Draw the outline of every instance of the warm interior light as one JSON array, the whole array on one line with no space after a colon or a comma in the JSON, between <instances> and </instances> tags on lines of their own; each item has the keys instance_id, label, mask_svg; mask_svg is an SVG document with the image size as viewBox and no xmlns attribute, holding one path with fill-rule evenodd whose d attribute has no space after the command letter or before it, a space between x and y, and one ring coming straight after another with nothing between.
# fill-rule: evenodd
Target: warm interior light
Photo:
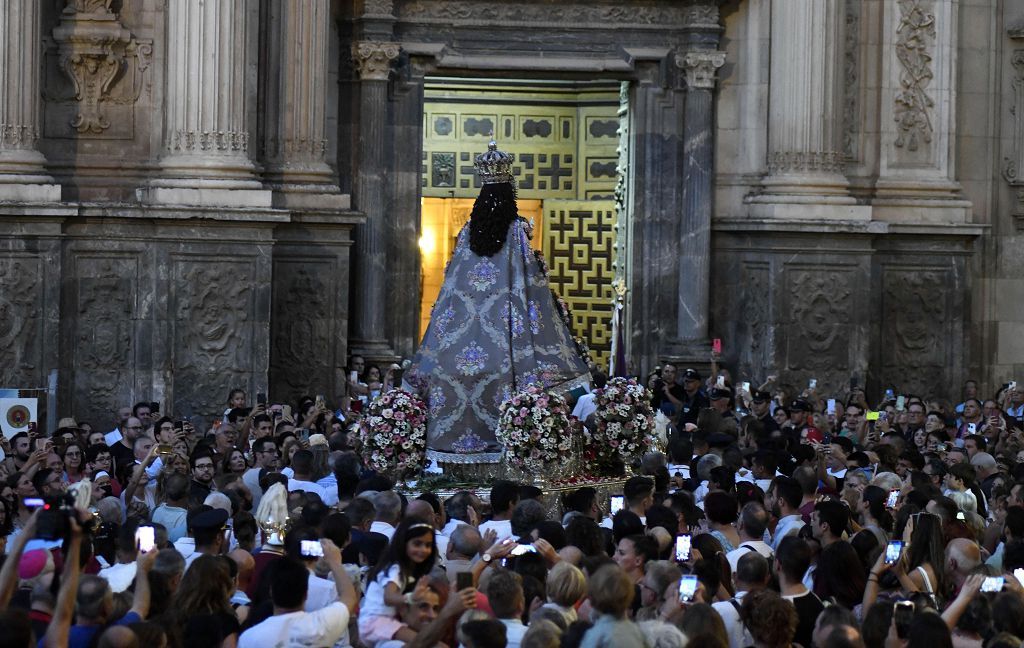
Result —
<instances>
[{"instance_id":1,"label":"warm interior light","mask_svg":"<svg viewBox=\"0 0 1024 648\"><path fill-rule=\"evenodd\" d=\"M418 241L419 248L422 254L427 255L432 254L436 248L436 243L434 233L431 228L424 228L421 236Z\"/></svg>"}]
</instances>

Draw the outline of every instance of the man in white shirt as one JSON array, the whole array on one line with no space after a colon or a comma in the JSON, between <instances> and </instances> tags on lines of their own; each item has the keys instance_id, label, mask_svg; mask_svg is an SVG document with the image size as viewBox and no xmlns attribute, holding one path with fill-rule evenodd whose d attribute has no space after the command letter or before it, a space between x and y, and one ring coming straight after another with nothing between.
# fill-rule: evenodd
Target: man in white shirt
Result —
<instances>
[{"instance_id":1,"label":"man in white shirt","mask_svg":"<svg viewBox=\"0 0 1024 648\"><path fill-rule=\"evenodd\" d=\"M309 573L307 596L304 607L305 612L313 612L322 609L339 600L338 592L334 583L327 579L318 577L315 573L315 567L322 550L317 531L311 527L297 529L288 533L285 539L285 550L288 557L303 564Z\"/></svg>"},{"instance_id":2,"label":"man in white shirt","mask_svg":"<svg viewBox=\"0 0 1024 648\"><path fill-rule=\"evenodd\" d=\"M375 520L371 525L369 531L386 537L390 541L396 530L396 526L400 520L402 503L398 494L392 490L378 492L373 498L375 513Z\"/></svg>"},{"instance_id":3,"label":"man in white shirt","mask_svg":"<svg viewBox=\"0 0 1024 648\"><path fill-rule=\"evenodd\" d=\"M764 506L754 500L744 505L737 522L737 531L741 541L737 548L727 554L726 557L730 564L732 571L736 571L739 560L743 555L752 551L758 553L767 559L771 558L773 554L772 549L763 539L768 522L768 514Z\"/></svg>"},{"instance_id":4,"label":"man in white shirt","mask_svg":"<svg viewBox=\"0 0 1024 648\"><path fill-rule=\"evenodd\" d=\"M490 494L490 501L492 512L491 520L480 524L479 529L482 536L487 530L493 529L497 535L498 541L513 537L511 522L512 513L519 502L519 487L517 483L505 480L496 480L493 485Z\"/></svg>"},{"instance_id":5,"label":"man in white shirt","mask_svg":"<svg viewBox=\"0 0 1024 648\"><path fill-rule=\"evenodd\" d=\"M308 592L309 572L302 564L286 558L276 562L271 569L271 596L273 603L273 616L243 632L238 641L238 648L261 648L265 646L333 646L345 636L350 617L358 602L358 598L352 583L342 565L340 550L329 540L320 540L326 562L330 567L335 580L339 600L313 612L304 611Z\"/></svg>"},{"instance_id":6,"label":"man in white shirt","mask_svg":"<svg viewBox=\"0 0 1024 648\"><path fill-rule=\"evenodd\" d=\"M311 452L307 450L299 450L293 456L291 462L291 466L293 470L293 477L289 479L287 488L289 492L298 491L300 490L307 493L311 492L317 494L320 498L322 502L326 503L327 499L327 494L324 488L319 485L312 480L313 456Z\"/></svg>"},{"instance_id":7,"label":"man in white shirt","mask_svg":"<svg viewBox=\"0 0 1024 648\"><path fill-rule=\"evenodd\" d=\"M773 551L777 551L779 541L788 535L797 533L804 525L799 509L803 496L800 484L790 477L780 476L775 479L766 496L766 504L778 519L771 545Z\"/></svg>"},{"instance_id":8,"label":"man in white shirt","mask_svg":"<svg viewBox=\"0 0 1024 648\"><path fill-rule=\"evenodd\" d=\"M737 570L734 576L736 592L734 599L713 603L712 606L722 619L728 635L730 648L741 648L754 644L753 640L740 617L739 611L742 604L742 598L749 592L765 589L770 579L770 574L767 560L757 552L749 552L738 560Z\"/></svg>"},{"instance_id":9,"label":"man in white shirt","mask_svg":"<svg viewBox=\"0 0 1024 648\"><path fill-rule=\"evenodd\" d=\"M475 527L479 524L480 517L478 511L481 505L478 497L470 491L459 491L443 503L448 519L447 523L441 528L441 533L450 537L456 527L463 524Z\"/></svg>"},{"instance_id":10,"label":"man in white shirt","mask_svg":"<svg viewBox=\"0 0 1024 648\"><path fill-rule=\"evenodd\" d=\"M107 581L112 592L117 593L127 590L136 576L137 566L136 559L138 555L135 537L135 532L138 526L133 524L126 524L121 527L117 537L116 564L100 570L98 575Z\"/></svg>"}]
</instances>

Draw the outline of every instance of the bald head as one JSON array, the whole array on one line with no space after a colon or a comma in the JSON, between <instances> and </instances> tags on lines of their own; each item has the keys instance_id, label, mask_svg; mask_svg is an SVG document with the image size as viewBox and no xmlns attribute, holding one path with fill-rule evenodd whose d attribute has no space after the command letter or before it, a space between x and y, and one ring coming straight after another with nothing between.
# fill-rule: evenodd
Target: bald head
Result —
<instances>
[{"instance_id":1,"label":"bald head","mask_svg":"<svg viewBox=\"0 0 1024 648\"><path fill-rule=\"evenodd\" d=\"M975 542L962 538L955 538L948 543L945 551L947 567L961 581L981 564L981 556L979 548Z\"/></svg>"},{"instance_id":2,"label":"bald head","mask_svg":"<svg viewBox=\"0 0 1024 648\"><path fill-rule=\"evenodd\" d=\"M427 502L423 500L410 500L406 507L406 517L413 517L422 519L427 521L433 523L435 519L435 514L431 505Z\"/></svg>"},{"instance_id":3,"label":"bald head","mask_svg":"<svg viewBox=\"0 0 1024 648\"><path fill-rule=\"evenodd\" d=\"M133 631L124 626L111 626L104 631L97 645L100 648L139 648L139 643L138 638Z\"/></svg>"},{"instance_id":4,"label":"bald head","mask_svg":"<svg viewBox=\"0 0 1024 648\"><path fill-rule=\"evenodd\" d=\"M255 559L249 552L243 549L235 549L228 554L228 557L234 561L238 568L238 587L243 590L247 588L251 580L255 567Z\"/></svg>"}]
</instances>

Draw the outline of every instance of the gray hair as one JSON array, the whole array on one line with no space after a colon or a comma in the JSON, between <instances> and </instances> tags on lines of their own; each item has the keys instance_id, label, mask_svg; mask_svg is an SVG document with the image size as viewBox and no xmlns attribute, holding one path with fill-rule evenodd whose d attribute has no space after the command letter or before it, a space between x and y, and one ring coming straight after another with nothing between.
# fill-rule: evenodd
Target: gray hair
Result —
<instances>
[{"instance_id":1,"label":"gray hair","mask_svg":"<svg viewBox=\"0 0 1024 648\"><path fill-rule=\"evenodd\" d=\"M698 460L696 468L696 472L699 479L703 481L710 479L710 472L713 468L721 466L723 463L722 459L719 455L712 453L707 453Z\"/></svg>"},{"instance_id":2,"label":"gray hair","mask_svg":"<svg viewBox=\"0 0 1024 648\"><path fill-rule=\"evenodd\" d=\"M684 633L673 625L662 621L654 620L640 622L637 624L641 633L646 640L647 644L651 648L685 648L688 643L688 639Z\"/></svg>"},{"instance_id":3,"label":"gray hair","mask_svg":"<svg viewBox=\"0 0 1024 648\"><path fill-rule=\"evenodd\" d=\"M478 554L482 548L482 536L477 528L466 524L459 524L451 533L449 539L449 545L452 551L463 556L472 557Z\"/></svg>"},{"instance_id":4,"label":"gray hair","mask_svg":"<svg viewBox=\"0 0 1024 648\"><path fill-rule=\"evenodd\" d=\"M380 492L373 498L373 502L377 518L386 521L396 521L400 518L402 505L402 501L399 495L393 491L389 490Z\"/></svg>"}]
</instances>

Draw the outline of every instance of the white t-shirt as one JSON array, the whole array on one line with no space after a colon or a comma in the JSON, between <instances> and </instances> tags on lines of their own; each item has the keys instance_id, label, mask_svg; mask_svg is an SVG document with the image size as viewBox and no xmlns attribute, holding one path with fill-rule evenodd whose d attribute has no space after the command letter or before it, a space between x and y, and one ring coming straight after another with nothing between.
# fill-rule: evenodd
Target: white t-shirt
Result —
<instances>
[{"instance_id":1,"label":"white t-shirt","mask_svg":"<svg viewBox=\"0 0 1024 648\"><path fill-rule=\"evenodd\" d=\"M130 563L119 563L106 568L99 571L98 575L107 580L112 592L117 593L122 592L128 589L136 575L137 569L137 565L134 561Z\"/></svg>"},{"instance_id":2,"label":"white t-shirt","mask_svg":"<svg viewBox=\"0 0 1024 648\"><path fill-rule=\"evenodd\" d=\"M334 646L344 635L348 627L349 615L347 607L339 601L315 612L297 612L272 616L242 633L238 640L238 648L251 648L305 646Z\"/></svg>"},{"instance_id":3,"label":"white t-shirt","mask_svg":"<svg viewBox=\"0 0 1024 648\"><path fill-rule=\"evenodd\" d=\"M306 602L304 608L305 612L313 612L322 609L339 600L336 586L334 582L319 577L310 572L308 580L308 592Z\"/></svg>"},{"instance_id":4,"label":"white t-shirt","mask_svg":"<svg viewBox=\"0 0 1024 648\"><path fill-rule=\"evenodd\" d=\"M385 586L389 583L396 584L399 592L404 591L407 581L402 580L399 564L394 564L385 572L380 572L374 580L368 584L367 590L359 611L359 617L361 622L371 618L381 616L396 617L396 609L385 604L384 599Z\"/></svg>"},{"instance_id":5,"label":"white t-shirt","mask_svg":"<svg viewBox=\"0 0 1024 648\"><path fill-rule=\"evenodd\" d=\"M738 611L731 601L723 601L711 604L715 611L719 613L728 635L730 648L743 648L754 644L753 639L741 619ZM736 592L735 602L742 606L742 598L747 592Z\"/></svg>"},{"instance_id":6,"label":"white t-shirt","mask_svg":"<svg viewBox=\"0 0 1024 648\"><path fill-rule=\"evenodd\" d=\"M384 535L390 541L397 529L393 526L385 522L376 520L371 523L371 526L369 532Z\"/></svg>"},{"instance_id":7,"label":"white t-shirt","mask_svg":"<svg viewBox=\"0 0 1024 648\"><path fill-rule=\"evenodd\" d=\"M497 534L497 540L499 541L513 537L511 522L510 520L492 521L483 522L479 526L479 531L482 537L488 529L493 529Z\"/></svg>"},{"instance_id":8,"label":"white t-shirt","mask_svg":"<svg viewBox=\"0 0 1024 648\"><path fill-rule=\"evenodd\" d=\"M326 505L327 495L326 490L322 487L314 482L307 481L290 478L288 481L288 491L291 492L299 490L306 492L312 492L317 494Z\"/></svg>"}]
</instances>

